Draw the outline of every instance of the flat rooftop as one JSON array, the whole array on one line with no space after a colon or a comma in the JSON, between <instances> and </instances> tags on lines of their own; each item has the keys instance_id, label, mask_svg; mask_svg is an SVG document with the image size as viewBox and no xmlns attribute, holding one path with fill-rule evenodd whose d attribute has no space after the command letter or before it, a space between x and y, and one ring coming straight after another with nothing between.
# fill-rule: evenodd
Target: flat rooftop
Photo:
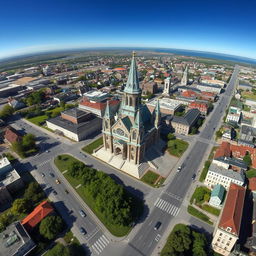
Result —
<instances>
[{"instance_id":1,"label":"flat rooftop","mask_svg":"<svg viewBox=\"0 0 256 256\"><path fill-rule=\"evenodd\" d=\"M163 98L159 99L160 108L171 109L171 110L175 110L181 105L180 101L174 99L166 98ZM157 100L155 97L154 99L148 102L147 105L150 105L155 107L157 102Z\"/></svg>"},{"instance_id":2,"label":"flat rooftop","mask_svg":"<svg viewBox=\"0 0 256 256\"><path fill-rule=\"evenodd\" d=\"M0 172L1 170L1 169L7 166L11 165L9 161L6 157L2 157L4 158L0 159Z\"/></svg>"},{"instance_id":3,"label":"flat rooftop","mask_svg":"<svg viewBox=\"0 0 256 256\"><path fill-rule=\"evenodd\" d=\"M89 98L98 97L102 97L106 96L107 98L108 94L108 93L103 92L99 91L91 91L84 93L84 96Z\"/></svg>"},{"instance_id":4,"label":"flat rooftop","mask_svg":"<svg viewBox=\"0 0 256 256\"><path fill-rule=\"evenodd\" d=\"M36 246L34 243L31 239L29 235L24 228L20 223L21 222L15 222L10 225L1 233L0 234L0 256L7 256L20 255L27 255L28 252ZM22 246L27 247L27 251L25 248L23 252L19 252L19 250Z\"/></svg>"},{"instance_id":5,"label":"flat rooftop","mask_svg":"<svg viewBox=\"0 0 256 256\"><path fill-rule=\"evenodd\" d=\"M13 170L5 174L0 176L0 187L5 186L7 186L12 183L15 182L15 181L20 179L20 175L18 173L14 168Z\"/></svg>"}]
</instances>

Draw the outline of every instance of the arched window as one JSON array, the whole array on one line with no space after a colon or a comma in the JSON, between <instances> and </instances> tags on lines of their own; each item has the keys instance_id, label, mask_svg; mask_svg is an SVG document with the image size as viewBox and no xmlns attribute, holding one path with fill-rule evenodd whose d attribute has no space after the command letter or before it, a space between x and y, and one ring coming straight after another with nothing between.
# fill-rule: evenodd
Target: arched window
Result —
<instances>
[{"instance_id":1,"label":"arched window","mask_svg":"<svg viewBox=\"0 0 256 256\"><path fill-rule=\"evenodd\" d=\"M132 135L132 139L135 140L136 138L136 131L133 131Z\"/></svg>"},{"instance_id":2,"label":"arched window","mask_svg":"<svg viewBox=\"0 0 256 256\"><path fill-rule=\"evenodd\" d=\"M108 129L108 123L109 122L105 121L105 128Z\"/></svg>"}]
</instances>

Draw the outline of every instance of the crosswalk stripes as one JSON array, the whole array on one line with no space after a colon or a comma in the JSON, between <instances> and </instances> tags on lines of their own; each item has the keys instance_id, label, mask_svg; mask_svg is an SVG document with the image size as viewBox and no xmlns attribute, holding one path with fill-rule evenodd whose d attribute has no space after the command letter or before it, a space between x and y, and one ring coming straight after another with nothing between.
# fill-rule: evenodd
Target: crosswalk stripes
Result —
<instances>
[{"instance_id":1,"label":"crosswalk stripes","mask_svg":"<svg viewBox=\"0 0 256 256\"><path fill-rule=\"evenodd\" d=\"M51 159L47 160L38 164L37 167L42 167L42 166L47 164L51 161L49 160Z\"/></svg>"},{"instance_id":2,"label":"crosswalk stripes","mask_svg":"<svg viewBox=\"0 0 256 256\"><path fill-rule=\"evenodd\" d=\"M180 208L176 206L160 198L158 198L155 203L154 206L164 211L173 216L177 216L179 212Z\"/></svg>"},{"instance_id":3,"label":"crosswalk stripes","mask_svg":"<svg viewBox=\"0 0 256 256\"><path fill-rule=\"evenodd\" d=\"M106 235L102 235L92 246L93 250L99 255L109 243L109 240L104 236Z\"/></svg>"}]
</instances>

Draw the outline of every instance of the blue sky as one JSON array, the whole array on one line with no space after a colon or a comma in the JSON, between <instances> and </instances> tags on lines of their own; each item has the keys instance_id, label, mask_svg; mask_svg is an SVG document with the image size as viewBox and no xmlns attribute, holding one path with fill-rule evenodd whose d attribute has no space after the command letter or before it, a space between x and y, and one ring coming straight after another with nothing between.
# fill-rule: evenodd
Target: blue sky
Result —
<instances>
[{"instance_id":1,"label":"blue sky","mask_svg":"<svg viewBox=\"0 0 256 256\"><path fill-rule=\"evenodd\" d=\"M126 46L131 47L153 47L176 48L217 52L248 57L256 59L256 20L255 16L256 0L245 0L241 1L231 0L196 0L192 1L182 0L161 0L155 1L135 0L111 0L107 1L95 0L91 1L85 0L45 0L41 1L29 0L16 0L10 1L0 0L0 58L20 54L47 50L88 47Z\"/></svg>"}]
</instances>

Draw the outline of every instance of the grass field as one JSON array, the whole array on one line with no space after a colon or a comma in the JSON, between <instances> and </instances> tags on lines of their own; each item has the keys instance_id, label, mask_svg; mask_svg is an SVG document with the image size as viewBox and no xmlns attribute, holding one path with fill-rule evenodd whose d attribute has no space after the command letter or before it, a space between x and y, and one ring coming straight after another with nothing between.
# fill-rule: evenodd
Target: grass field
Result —
<instances>
[{"instance_id":1,"label":"grass field","mask_svg":"<svg viewBox=\"0 0 256 256\"><path fill-rule=\"evenodd\" d=\"M184 152L185 152L189 145L187 142L179 139L173 139L168 141L168 152L172 155L176 156L177 157L181 157Z\"/></svg>"},{"instance_id":2,"label":"grass field","mask_svg":"<svg viewBox=\"0 0 256 256\"><path fill-rule=\"evenodd\" d=\"M28 118L27 120L35 124L36 125L41 126L40 122L41 123L45 122L48 118L48 116L46 115L40 115L42 116L31 117L33 118Z\"/></svg>"},{"instance_id":3,"label":"grass field","mask_svg":"<svg viewBox=\"0 0 256 256\"><path fill-rule=\"evenodd\" d=\"M216 216L219 216L220 212L220 209L218 209L209 205L206 204L202 206L202 209Z\"/></svg>"},{"instance_id":4,"label":"grass field","mask_svg":"<svg viewBox=\"0 0 256 256\"><path fill-rule=\"evenodd\" d=\"M126 235L130 232L131 228L130 226L122 226L114 225L108 222L108 221L102 213L96 210L95 206L95 202L91 197L86 190L84 186L81 186L77 189L76 190L77 192L83 200L100 220L111 233L116 236L121 237ZM61 172L62 172L68 169L71 164L75 161L80 161L75 158L69 155L61 155L61 159L58 157L54 159L55 164ZM72 186L75 190L75 187L81 183L81 181L70 176L68 172L67 172L63 174L63 175Z\"/></svg>"},{"instance_id":5,"label":"grass field","mask_svg":"<svg viewBox=\"0 0 256 256\"><path fill-rule=\"evenodd\" d=\"M243 98L248 99L256 100L256 95L250 92L245 91L244 90L241 94Z\"/></svg>"},{"instance_id":6,"label":"grass field","mask_svg":"<svg viewBox=\"0 0 256 256\"><path fill-rule=\"evenodd\" d=\"M203 213L192 206L189 205L187 209L188 213L195 217L200 219L205 222L211 225L213 225L213 223L211 222L209 217Z\"/></svg>"},{"instance_id":7,"label":"grass field","mask_svg":"<svg viewBox=\"0 0 256 256\"><path fill-rule=\"evenodd\" d=\"M86 152L87 153L92 154L94 149L95 149L102 145L103 143L103 137L101 137L97 139L90 144L82 148L82 150Z\"/></svg>"},{"instance_id":8,"label":"grass field","mask_svg":"<svg viewBox=\"0 0 256 256\"><path fill-rule=\"evenodd\" d=\"M163 177L158 181L160 182L157 182L161 184L154 185L156 181L156 180L161 176L149 170L141 179L141 181L142 181L147 184L153 187L157 187L164 182L165 179Z\"/></svg>"}]
</instances>

